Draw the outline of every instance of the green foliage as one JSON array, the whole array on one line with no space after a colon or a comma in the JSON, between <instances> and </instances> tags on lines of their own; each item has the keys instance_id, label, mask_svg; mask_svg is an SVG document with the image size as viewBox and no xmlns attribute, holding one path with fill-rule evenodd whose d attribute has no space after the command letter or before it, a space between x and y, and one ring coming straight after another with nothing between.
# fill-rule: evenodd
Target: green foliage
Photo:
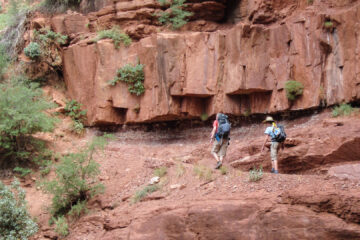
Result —
<instances>
[{"instance_id":1,"label":"green foliage","mask_svg":"<svg viewBox=\"0 0 360 240\"><path fill-rule=\"evenodd\" d=\"M119 28L116 26L112 28L107 30L100 31L97 33L97 37L92 41L96 42L102 39L112 39L114 43L115 48L117 49L120 47L120 43L122 43L126 46L128 46L130 45L132 41L130 37L126 34L121 32Z\"/></svg>"},{"instance_id":2,"label":"green foliage","mask_svg":"<svg viewBox=\"0 0 360 240\"><path fill-rule=\"evenodd\" d=\"M136 203L140 201L147 196L147 195L156 191L159 190L160 187L156 184L154 185L150 185L146 186L142 189L136 192L134 196L132 197L131 202L132 203Z\"/></svg>"},{"instance_id":3,"label":"green foliage","mask_svg":"<svg viewBox=\"0 0 360 240\"><path fill-rule=\"evenodd\" d=\"M332 112L332 116L334 117L343 116L348 116L355 112L359 112L359 109L355 108L354 108L349 104L345 104L345 103L335 107Z\"/></svg>"},{"instance_id":4,"label":"green foliage","mask_svg":"<svg viewBox=\"0 0 360 240\"><path fill-rule=\"evenodd\" d=\"M43 112L53 107L53 104L49 102L43 97L41 89L37 88L37 85L32 84L28 85L19 81L23 79L26 83L26 79L20 78L17 83L5 84L0 84L0 151L5 159L9 160L13 159L24 160L31 158L31 153L35 146L39 144L31 135L38 132L49 132L53 130L56 119Z\"/></svg>"},{"instance_id":5,"label":"green foliage","mask_svg":"<svg viewBox=\"0 0 360 240\"><path fill-rule=\"evenodd\" d=\"M139 96L145 92L145 88L143 84L145 78L144 75L144 65L140 64L133 66L130 64L126 64L125 66L119 69L118 70L116 76L113 80L108 83L113 86L118 82L121 81L127 83L129 92L138 96Z\"/></svg>"},{"instance_id":6,"label":"green foliage","mask_svg":"<svg viewBox=\"0 0 360 240\"><path fill-rule=\"evenodd\" d=\"M329 20L324 22L324 27L328 29L332 28L333 26L333 22Z\"/></svg>"},{"instance_id":7,"label":"green foliage","mask_svg":"<svg viewBox=\"0 0 360 240\"><path fill-rule=\"evenodd\" d=\"M0 183L0 227L1 239L14 240L20 239L25 240L36 233L38 230L37 224L32 220L27 210L25 198L25 191L20 188L20 183L16 180L12 184L10 188L5 185L1 182Z\"/></svg>"},{"instance_id":8,"label":"green foliage","mask_svg":"<svg viewBox=\"0 0 360 240\"><path fill-rule=\"evenodd\" d=\"M207 113L203 113L203 115L202 113L200 117L202 121L206 121L209 117Z\"/></svg>"},{"instance_id":9,"label":"green foliage","mask_svg":"<svg viewBox=\"0 0 360 240\"><path fill-rule=\"evenodd\" d=\"M160 177L162 177L166 175L167 173L167 169L164 165L163 167L158 168L154 170L154 175Z\"/></svg>"},{"instance_id":10,"label":"green foliage","mask_svg":"<svg viewBox=\"0 0 360 240\"><path fill-rule=\"evenodd\" d=\"M51 209L51 214L56 218L65 215L70 211L75 214L80 206L76 206L85 201L102 192L105 187L98 181L97 177L100 173L99 164L93 160L93 155L98 151L104 149L109 139L113 138L112 135L107 135L107 134L101 137L95 137L91 143L87 145L85 149L77 153L73 153L63 157L56 168L56 176L54 180L43 182L43 189L53 195ZM73 211L72 209L75 205L76 207Z\"/></svg>"},{"instance_id":11,"label":"green foliage","mask_svg":"<svg viewBox=\"0 0 360 240\"><path fill-rule=\"evenodd\" d=\"M30 58L32 59L36 59L41 56L41 52L40 45L38 43L34 42L30 42L30 43L24 50L25 55Z\"/></svg>"},{"instance_id":12,"label":"green foliage","mask_svg":"<svg viewBox=\"0 0 360 240\"><path fill-rule=\"evenodd\" d=\"M263 171L261 166L259 169L255 169L257 168L255 166L251 171L250 169L249 176L249 181L254 182L256 182L262 179L263 175Z\"/></svg>"},{"instance_id":13,"label":"green foliage","mask_svg":"<svg viewBox=\"0 0 360 240\"><path fill-rule=\"evenodd\" d=\"M31 169L19 167L16 167L12 170L15 172L19 173L21 177L24 177L32 172Z\"/></svg>"},{"instance_id":14,"label":"green foliage","mask_svg":"<svg viewBox=\"0 0 360 240\"><path fill-rule=\"evenodd\" d=\"M68 225L65 217L63 216L58 217L55 221L55 229L54 229L56 233L57 233L61 236L64 237L68 235L69 233L68 229Z\"/></svg>"},{"instance_id":15,"label":"green foliage","mask_svg":"<svg viewBox=\"0 0 360 240\"><path fill-rule=\"evenodd\" d=\"M64 107L65 113L66 115L71 117L73 121L73 131L77 133L77 134L81 134L84 130L84 122L86 118L86 110L81 110L82 105L75 100L72 100L67 102L65 108Z\"/></svg>"},{"instance_id":16,"label":"green foliage","mask_svg":"<svg viewBox=\"0 0 360 240\"><path fill-rule=\"evenodd\" d=\"M228 172L228 170L226 166L221 166L220 168L220 172L222 175L226 175Z\"/></svg>"},{"instance_id":17,"label":"green foliage","mask_svg":"<svg viewBox=\"0 0 360 240\"><path fill-rule=\"evenodd\" d=\"M54 32L48 28L43 28L39 30L34 29L34 39L35 39L43 45L47 46L53 44L58 44L62 45L66 44L68 37L59 33Z\"/></svg>"},{"instance_id":18,"label":"green foliage","mask_svg":"<svg viewBox=\"0 0 360 240\"><path fill-rule=\"evenodd\" d=\"M207 166L200 165L196 165L193 170L195 175L197 176L201 179L207 181L211 181L212 179L212 170L206 167Z\"/></svg>"},{"instance_id":19,"label":"green foliage","mask_svg":"<svg viewBox=\"0 0 360 240\"><path fill-rule=\"evenodd\" d=\"M1 79L3 74L6 72L7 66L8 66L10 62L10 58L7 54L5 50L5 46L1 44L0 45L0 79Z\"/></svg>"},{"instance_id":20,"label":"green foliage","mask_svg":"<svg viewBox=\"0 0 360 240\"><path fill-rule=\"evenodd\" d=\"M159 21L162 24L166 25L170 25L173 29L177 29L181 27L187 23L187 18L193 15L194 14L188 11L184 10L183 9L188 6L185 4L186 0L172 0L171 3L170 3L165 0L158 0L161 5L164 6L168 4L170 5L169 10L170 8L170 11L168 10L158 15Z\"/></svg>"},{"instance_id":21,"label":"green foliage","mask_svg":"<svg viewBox=\"0 0 360 240\"><path fill-rule=\"evenodd\" d=\"M77 219L82 215L89 213L86 205L87 203L86 199L85 201L79 201L74 205L72 206L70 212L69 210L69 214L72 218Z\"/></svg>"},{"instance_id":22,"label":"green foliage","mask_svg":"<svg viewBox=\"0 0 360 240\"><path fill-rule=\"evenodd\" d=\"M297 81L291 80L290 80L285 83L286 96L290 101L294 101L297 97L303 94L303 91L304 87L302 83Z\"/></svg>"},{"instance_id":23,"label":"green foliage","mask_svg":"<svg viewBox=\"0 0 360 240\"><path fill-rule=\"evenodd\" d=\"M78 103L76 100L72 100L67 102L65 108L64 108L66 115L70 117L75 121L82 121L86 116L86 110L81 110L82 104Z\"/></svg>"}]
</instances>

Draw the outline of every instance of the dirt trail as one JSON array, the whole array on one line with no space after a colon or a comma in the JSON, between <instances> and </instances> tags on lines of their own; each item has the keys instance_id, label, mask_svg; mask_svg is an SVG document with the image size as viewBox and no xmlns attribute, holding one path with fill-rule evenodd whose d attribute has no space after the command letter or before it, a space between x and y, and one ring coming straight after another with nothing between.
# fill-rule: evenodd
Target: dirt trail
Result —
<instances>
[{"instance_id":1,"label":"dirt trail","mask_svg":"<svg viewBox=\"0 0 360 240\"><path fill-rule=\"evenodd\" d=\"M95 159L101 164L101 173L100 179L106 188L106 192L89 203L90 213L71 225L71 231L67 239L254 239L293 239L297 237L304 239L360 239L360 176L356 175L360 164L360 158L358 154L358 161L340 162L314 166L313 171L299 172L295 174L284 174L284 170L280 168L281 175L268 174L269 152L263 153L264 163L255 158L251 166L264 166L264 177L258 182L249 182L249 173L240 164L240 168L232 168L230 163L245 156L239 156L245 151L249 156L249 146L254 156L259 155L258 149L263 140L263 125L254 124L233 129L226 163L227 173L223 175L220 171L213 169L215 162L210 153L209 135L212 127L205 127L183 130L159 130L155 131L123 130L115 133L116 139L110 142L103 154L99 154ZM308 130L328 122L332 126L334 120L328 118L329 114L325 113L285 123L290 140L289 147L282 153L285 158L293 153L297 154L296 148L301 147L300 143L294 147L291 141L298 141L295 136L307 136L304 142L312 141L308 134L318 137ZM41 194L31 185L28 198L32 212L39 219L42 230L34 239L54 236L47 224L48 216L42 204L46 202L50 204L48 196ZM154 175L154 169L166 165L167 173L160 181L161 188L133 205L131 199L137 191L143 189ZM101 133L93 130L83 138L64 143L75 148L87 142L91 137ZM200 179L195 173L194 169L200 166L209 171L208 179ZM334 122L340 122L352 129L353 119L338 119ZM336 168L341 165L340 178L336 176ZM356 123L358 128L352 134L360 131L360 124ZM68 151L64 145L60 148ZM353 178L346 177L354 173Z\"/></svg>"}]
</instances>

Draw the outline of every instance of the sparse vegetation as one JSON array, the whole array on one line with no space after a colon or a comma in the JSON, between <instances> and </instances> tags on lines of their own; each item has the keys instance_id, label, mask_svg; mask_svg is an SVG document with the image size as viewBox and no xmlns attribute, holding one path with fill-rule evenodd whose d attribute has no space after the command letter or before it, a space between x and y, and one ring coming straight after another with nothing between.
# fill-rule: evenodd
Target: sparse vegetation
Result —
<instances>
[{"instance_id":1,"label":"sparse vegetation","mask_svg":"<svg viewBox=\"0 0 360 240\"><path fill-rule=\"evenodd\" d=\"M83 202L102 192L104 188L97 178L100 172L99 169L99 164L94 161L93 156L96 152L103 149L107 143L108 140L113 137L110 135L105 135L102 137L95 137L91 143L83 150L77 153L73 153L63 157L60 162L56 167L56 177L51 181L44 181L42 184L43 189L53 195L50 211L55 219L65 215L70 212L73 214L79 212L80 206Z\"/></svg>"},{"instance_id":2,"label":"sparse vegetation","mask_svg":"<svg viewBox=\"0 0 360 240\"><path fill-rule=\"evenodd\" d=\"M195 175L201 179L207 181L211 181L212 179L212 170L206 167L207 166L200 165L196 165L193 170Z\"/></svg>"},{"instance_id":3,"label":"sparse vegetation","mask_svg":"<svg viewBox=\"0 0 360 240\"><path fill-rule=\"evenodd\" d=\"M133 66L130 64L126 64L125 66L119 69L118 70L116 76L113 80L108 83L113 86L118 82L121 81L127 83L129 92L138 96L139 96L145 92L145 88L143 84L145 78L144 75L144 65L140 64Z\"/></svg>"},{"instance_id":4,"label":"sparse vegetation","mask_svg":"<svg viewBox=\"0 0 360 240\"><path fill-rule=\"evenodd\" d=\"M176 176L179 177L183 176L186 170L183 164L182 163L178 163L176 166Z\"/></svg>"},{"instance_id":5,"label":"sparse vegetation","mask_svg":"<svg viewBox=\"0 0 360 240\"><path fill-rule=\"evenodd\" d=\"M6 239L13 240L18 239L27 240L31 236L35 234L38 230L37 224L32 220L29 213L28 214L25 198L25 191L20 188L20 184L16 179L12 184L10 188L3 184L0 180L0 213L0 227L1 239Z\"/></svg>"},{"instance_id":6,"label":"sparse vegetation","mask_svg":"<svg viewBox=\"0 0 360 240\"><path fill-rule=\"evenodd\" d=\"M344 116L348 116L354 113L358 113L359 111L359 109L358 108L354 108L349 104L345 104L345 103L335 107L334 108L332 112L332 116L335 117Z\"/></svg>"},{"instance_id":7,"label":"sparse vegetation","mask_svg":"<svg viewBox=\"0 0 360 240\"><path fill-rule=\"evenodd\" d=\"M203 115L202 113L200 117L202 121L206 121L208 118L209 117L207 113L203 113Z\"/></svg>"},{"instance_id":8,"label":"sparse vegetation","mask_svg":"<svg viewBox=\"0 0 360 240\"><path fill-rule=\"evenodd\" d=\"M136 192L134 196L132 197L131 202L133 204L138 202L145 198L147 195L156 191L160 189L159 185L155 184L153 185L148 185L146 186L142 189Z\"/></svg>"},{"instance_id":9,"label":"sparse vegetation","mask_svg":"<svg viewBox=\"0 0 360 240\"><path fill-rule=\"evenodd\" d=\"M285 83L285 86L286 94L287 98L291 101L293 101L304 93L303 92L304 87L302 83L297 81L291 80L290 80Z\"/></svg>"},{"instance_id":10,"label":"sparse vegetation","mask_svg":"<svg viewBox=\"0 0 360 240\"><path fill-rule=\"evenodd\" d=\"M222 175L226 175L228 172L228 171L227 167L223 165L223 166L220 167L220 172Z\"/></svg>"},{"instance_id":11,"label":"sparse vegetation","mask_svg":"<svg viewBox=\"0 0 360 240\"><path fill-rule=\"evenodd\" d=\"M252 182L256 182L262 179L263 175L263 171L261 166L259 169L255 169L257 168L255 166L251 171L250 169L249 176L249 181Z\"/></svg>"},{"instance_id":12,"label":"sparse vegetation","mask_svg":"<svg viewBox=\"0 0 360 240\"><path fill-rule=\"evenodd\" d=\"M30 43L24 50L25 55L30 58L34 60L39 58L41 55L40 45L38 43L34 42L30 42Z\"/></svg>"},{"instance_id":13,"label":"sparse vegetation","mask_svg":"<svg viewBox=\"0 0 360 240\"><path fill-rule=\"evenodd\" d=\"M64 237L68 235L69 233L68 229L68 225L65 217L63 216L61 216L54 220L55 226L55 232L59 234L60 236Z\"/></svg>"},{"instance_id":14,"label":"sparse vegetation","mask_svg":"<svg viewBox=\"0 0 360 240\"><path fill-rule=\"evenodd\" d=\"M169 8L165 11L157 15L160 23L166 25L170 25L173 29L177 29L181 27L187 23L188 22L187 18L191 16L194 14L190 12L183 9L187 7L186 3L185 5L186 0L172 0L169 2L166 0L158 0L161 5L164 6L169 5Z\"/></svg>"},{"instance_id":15,"label":"sparse vegetation","mask_svg":"<svg viewBox=\"0 0 360 240\"><path fill-rule=\"evenodd\" d=\"M167 168L164 166L161 167L154 170L154 175L160 177L160 178L166 175L167 173Z\"/></svg>"},{"instance_id":16,"label":"sparse vegetation","mask_svg":"<svg viewBox=\"0 0 360 240\"><path fill-rule=\"evenodd\" d=\"M111 29L99 31L97 34L97 37L92 41L96 42L102 39L112 39L114 43L115 48L117 49L120 47L120 43L123 43L125 47L130 45L132 41L130 37L126 34L121 32L119 28L115 26L116 27L111 28Z\"/></svg>"}]
</instances>

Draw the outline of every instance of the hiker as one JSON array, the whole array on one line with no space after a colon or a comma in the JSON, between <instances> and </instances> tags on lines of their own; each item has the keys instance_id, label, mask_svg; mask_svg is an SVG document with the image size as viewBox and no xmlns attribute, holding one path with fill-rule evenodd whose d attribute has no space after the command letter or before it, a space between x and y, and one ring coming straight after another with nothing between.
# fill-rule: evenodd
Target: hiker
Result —
<instances>
[{"instance_id":1,"label":"hiker","mask_svg":"<svg viewBox=\"0 0 360 240\"><path fill-rule=\"evenodd\" d=\"M219 169L222 165L225 155L226 157L227 146L228 148L230 138L229 137L231 125L228 120L228 116L224 114L220 113L216 114L216 119L213 124L213 129L211 133L210 144L214 141L211 152L212 154L215 158L217 162L215 169Z\"/></svg>"},{"instance_id":2,"label":"hiker","mask_svg":"<svg viewBox=\"0 0 360 240\"><path fill-rule=\"evenodd\" d=\"M271 138L271 144L270 151L272 166L271 173L279 174L278 173L278 165L277 156L280 145L281 145L282 149L284 146L283 142L285 141L286 137L286 135L284 129L281 125L277 126L275 122L271 116L267 116L263 123L268 123L269 125L266 129L264 133L267 135L266 137L263 145L261 151L263 151L266 143L268 140L270 136Z\"/></svg>"}]
</instances>

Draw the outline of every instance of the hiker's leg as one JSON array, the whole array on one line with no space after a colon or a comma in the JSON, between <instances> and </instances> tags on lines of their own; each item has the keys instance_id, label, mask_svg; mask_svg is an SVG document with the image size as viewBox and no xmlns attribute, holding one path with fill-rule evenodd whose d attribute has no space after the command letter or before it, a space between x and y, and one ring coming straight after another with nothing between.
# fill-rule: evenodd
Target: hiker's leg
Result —
<instances>
[{"instance_id":1,"label":"hiker's leg","mask_svg":"<svg viewBox=\"0 0 360 240\"><path fill-rule=\"evenodd\" d=\"M272 166L276 172L277 171L278 171L277 157L277 153L279 144L278 142L271 142L271 154Z\"/></svg>"},{"instance_id":2,"label":"hiker's leg","mask_svg":"<svg viewBox=\"0 0 360 240\"><path fill-rule=\"evenodd\" d=\"M226 155L227 150L229 143L228 145L229 140L227 139L228 140L223 139L219 152L220 163L221 161L222 163Z\"/></svg>"},{"instance_id":3,"label":"hiker's leg","mask_svg":"<svg viewBox=\"0 0 360 240\"><path fill-rule=\"evenodd\" d=\"M221 145L215 140L212 148L211 154L212 154L218 163L219 160L218 153L220 150Z\"/></svg>"}]
</instances>

